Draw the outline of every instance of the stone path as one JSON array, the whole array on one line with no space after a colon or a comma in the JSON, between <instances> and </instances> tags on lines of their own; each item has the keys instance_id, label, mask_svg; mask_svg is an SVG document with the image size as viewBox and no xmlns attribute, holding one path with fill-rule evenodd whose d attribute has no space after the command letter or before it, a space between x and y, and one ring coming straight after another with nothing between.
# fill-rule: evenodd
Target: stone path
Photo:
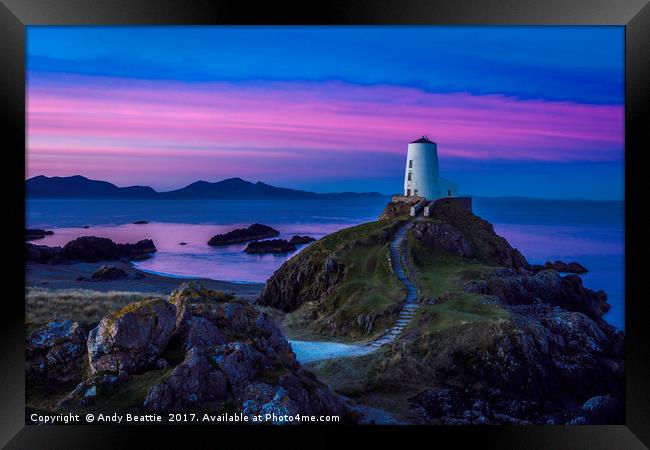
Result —
<instances>
[{"instance_id":1,"label":"stone path","mask_svg":"<svg viewBox=\"0 0 650 450\"><path fill-rule=\"evenodd\" d=\"M378 347L393 342L401 333L406 326L415 316L415 312L419 306L416 302L417 296L417 288L411 281L406 274L403 264L402 257L405 253L406 247L406 236L412 224L410 220L398 230L392 240L389 249L391 266L395 274L407 291L405 304L400 312L396 323L381 336L369 344L373 347Z\"/></svg>"}]
</instances>

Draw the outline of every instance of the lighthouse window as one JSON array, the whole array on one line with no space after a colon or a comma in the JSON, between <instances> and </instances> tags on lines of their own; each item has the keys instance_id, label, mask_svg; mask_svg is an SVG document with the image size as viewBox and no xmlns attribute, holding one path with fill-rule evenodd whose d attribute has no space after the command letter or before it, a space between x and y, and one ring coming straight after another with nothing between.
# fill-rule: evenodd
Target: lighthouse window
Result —
<instances>
[{"instance_id":1,"label":"lighthouse window","mask_svg":"<svg viewBox=\"0 0 650 450\"><path fill-rule=\"evenodd\" d=\"M410 171L408 174L408 181L411 181L412 179L412 174Z\"/></svg>"},{"instance_id":2,"label":"lighthouse window","mask_svg":"<svg viewBox=\"0 0 650 450\"><path fill-rule=\"evenodd\" d=\"M418 196L418 189L415 189L414 192L414 196Z\"/></svg>"},{"instance_id":3,"label":"lighthouse window","mask_svg":"<svg viewBox=\"0 0 650 450\"><path fill-rule=\"evenodd\" d=\"M411 160L409 160L409 168L412 168L413 166L413 161Z\"/></svg>"}]
</instances>

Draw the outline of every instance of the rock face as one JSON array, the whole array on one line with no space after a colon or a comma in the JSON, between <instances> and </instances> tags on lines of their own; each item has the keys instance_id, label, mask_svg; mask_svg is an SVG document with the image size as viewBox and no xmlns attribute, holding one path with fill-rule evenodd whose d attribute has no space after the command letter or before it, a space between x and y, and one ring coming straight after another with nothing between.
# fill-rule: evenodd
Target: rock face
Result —
<instances>
[{"instance_id":1,"label":"rock face","mask_svg":"<svg viewBox=\"0 0 650 450\"><path fill-rule=\"evenodd\" d=\"M588 272L586 268L579 263L575 262L566 263L558 260L554 262L547 262L543 265L533 265L532 268L533 272L538 272L544 270L552 269L561 272L567 273L582 274Z\"/></svg>"},{"instance_id":2,"label":"rock face","mask_svg":"<svg viewBox=\"0 0 650 450\"><path fill-rule=\"evenodd\" d=\"M27 261L46 263L63 263L71 261L76 261L95 262L104 260L109 261L113 261L123 259L145 259L149 257L151 253L155 252L156 248L150 239L141 240L134 244L118 244L107 238L103 238L94 236L85 236L74 239L62 247L56 247L38 246L30 243L26 243L26 257Z\"/></svg>"},{"instance_id":3,"label":"rock face","mask_svg":"<svg viewBox=\"0 0 650 450\"><path fill-rule=\"evenodd\" d=\"M441 200L433 203L430 214L432 218L456 229L471 245L474 257L496 265L515 269L519 271L529 272L531 268L529 264L521 253L510 245L504 238L496 234L492 224L482 219L455 202Z\"/></svg>"},{"instance_id":4,"label":"rock face","mask_svg":"<svg viewBox=\"0 0 650 450\"><path fill-rule=\"evenodd\" d=\"M40 229L26 229L25 232L25 240L35 240L44 238L47 235L53 235L53 231Z\"/></svg>"},{"instance_id":5,"label":"rock face","mask_svg":"<svg viewBox=\"0 0 650 450\"><path fill-rule=\"evenodd\" d=\"M267 314L248 304L216 291L211 291L196 283L188 283L173 292L168 301L148 300L132 304L118 312L107 316L90 332L87 342L87 357L90 364L90 376L82 380L81 372L76 375L77 387L58 403L60 409L74 404L89 405L101 400L132 381L134 377L156 370L160 375L147 387L143 403L131 406L154 412L184 412L188 410L218 412L234 409L249 414L340 414L344 422L354 422L356 418L329 388L300 367L289 344ZM34 336L34 342L48 341Z\"/></svg>"},{"instance_id":6,"label":"rock face","mask_svg":"<svg viewBox=\"0 0 650 450\"><path fill-rule=\"evenodd\" d=\"M26 341L26 381L46 385L56 385L69 383L80 378L83 371L86 354L85 350L86 332L78 323L65 319L57 319L38 329L32 333Z\"/></svg>"},{"instance_id":7,"label":"rock face","mask_svg":"<svg viewBox=\"0 0 650 450\"><path fill-rule=\"evenodd\" d=\"M208 245L213 246L218 246L227 245L274 237L279 235L280 232L266 225L256 223L246 228L236 229L224 234L219 234L214 236L208 241Z\"/></svg>"},{"instance_id":8,"label":"rock face","mask_svg":"<svg viewBox=\"0 0 650 450\"><path fill-rule=\"evenodd\" d=\"M396 219L410 214L410 208L421 201L425 200L423 197L413 196L394 195L378 218L379 221Z\"/></svg>"},{"instance_id":9,"label":"rock face","mask_svg":"<svg viewBox=\"0 0 650 450\"><path fill-rule=\"evenodd\" d=\"M592 320L583 313L567 311L545 304L512 306L512 320L499 323L476 323L419 340L414 351L421 352L426 346L425 356L420 356L419 367L441 367L443 375L438 387L424 391L411 400L430 422L447 424L510 423L543 423L566 424L587 415L579 407L585 399L605 394L622 399L624 388L624 338L608 325ZM623 416L608 406L606 415L610 423L622 423ZM585 417L583 423L598 423L596 419ZM386 357L393 357L392 350ZM467 387L459 390L459 384Z\"/></svg>"},{"instance_id":10,"label":"rock face","mask_svg":"<svg viewBox=\"0 0 650 450\"><path fill-rule=\"evenodd\" d=\"M107 281L119 279L123 279L128 278L128 274L123 270L114 266L103 265L98 269L91 275L91 279L97 281Z\"/></svg>"},{"instance_id":11,"label":"rock face","mask_svg":"<svg viewBox=\"0 0 650 450\"><path fill-rule=\"evenodd\" d=\"M306 244L311 242L316 241L316 239L310 236L305 236L293 235L289 242L295 245L299 245Z\"/></svg>"},{"instance_id":12,"label":"rock face","mask_svg":"<svg viewBox=\"0 0 650 450\"><path fill-rule=\"evenodd\" d=\"M469 240L465 238L463 234L455 228L448 224L428 221L424 221L413 224L412 233L421 244L427 247L440 249L457 255L463 257L473 257L475 253Z\"/></svg>"},{"instance_id":13,"label":"rock face","mask_svg":"<svg viewBox=\"0 0 650 450\"><path fill-rule=\"evenodd\" d=\"M327 297L344 279L346 266L342 259L342 255L353 246L359 246L388 243L401 223L396 221L380 232L365 236L351 242L342 243L339 247L330 250L321 248L322 240L305 249L282 265L268 280L258 299L258 304L275 307L285 312L294 311L306 302L323 303Z\"/></svg>"},{"instance_id":14,"label":"rock face","mask_svg":"<svg viewBox=\"0 0 650 450\"><path fill-rule=\"evenodd\" d=\"M227 399L227 381L225 375L209 361L201 347L192 347L188 352L183 362L174 368L168 377L161 383L151 388L148 392L144 401L144 408L150 411L182 411L193 406L199 405L209 401L223 400Z\"/></svg>"},{"instance_id":15,"label":"rock face","mask_svg":"<svg viewBox=\"0 0 650 450\"><path fill-rule=\"evenodd\" d=\"M275 239L273 240L269 240L255 241L248 244L244 251L250 254L284 253L286 253L297 250L295 244L283 239Z\"/></svg>"},{"instance_id":16,"label":"rock face","mask_svg":"<svg viewBox=\"0 0 650 450\"><path fill-rule=\"evenodd\" d=\"M599 320L610 309L605 292L591 290L584 287L581 278L575 275L560 276L556 270L546 270L537 273L533 276L519 275L493 276L486 280L476 281L468 285L466 291L496 296L501 300L510 305L530 305L542 302L558 306L569 311L582 312L594 320Z\"/></svg>"},{"instance_id":17,"label":"rock face","mask_svg":"<svg viewBox=\"0 0 650 450\"><path fill-rule=\"evenodd\" d=\"M117 312L104 317L96 328L89 333L87 346L90 366L92 374L100 374L105 373L118 374L124 372L129 373L135 373L152 367L167 346L175 327L176 317L176 308L172 304L159 300L154 299L138 302L130 305Z\"/></svg>"}]
</instances>

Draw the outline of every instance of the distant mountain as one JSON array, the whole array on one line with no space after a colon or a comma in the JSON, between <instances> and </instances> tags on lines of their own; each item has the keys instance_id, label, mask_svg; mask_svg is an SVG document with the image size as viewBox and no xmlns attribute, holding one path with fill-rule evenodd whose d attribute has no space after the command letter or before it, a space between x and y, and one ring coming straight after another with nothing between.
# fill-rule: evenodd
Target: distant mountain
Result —
<instances>
[{"instance_id":1,"label":"distant mountain","mask_svg":"<svg viewBox=\"0 0 650 450\"><path fill-rule=\"evenodd\" d=\"M125 187L118 187L109 182L92 180L79 175L68 177L48 177L40 175L26 180L26 189L28 198L121 198L144 199L225 199L241 200L266 199L333 199L356 198L372 198L385 197L379 193L356 193L352 192L334 193L320 193L277 187L260 182L254 183L238 178L231 178L216 182L197 181L183 188L165 192L158 192L150 187L139 186Z\"/></svg>"},{"instance_id":2,"label":"distant mountain","mask_svg":"<svg viewBox=\"0 0 650 450\"><path fill-rule=\"evenodd\" d=\"M157 192L150 187L140 186L134 186L121 188L111 183L104 181L91 180L85 177L79 175L67 177L48 177L40 175L26 180L26 188L27 196L31 198L152 198L157 196Z\"/></svg>"}]
</instances>

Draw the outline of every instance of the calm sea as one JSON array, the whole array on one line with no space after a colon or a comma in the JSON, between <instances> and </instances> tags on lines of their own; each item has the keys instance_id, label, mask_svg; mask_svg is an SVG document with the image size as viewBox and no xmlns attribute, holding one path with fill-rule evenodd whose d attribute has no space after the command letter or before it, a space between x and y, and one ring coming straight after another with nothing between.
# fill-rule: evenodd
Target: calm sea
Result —
<instances>
[{"instance_id":1,"label":"calm sea","mask_svg":"<svg viewBox=\"0 0 650 450\"><path fill-rule=\"evenodd\" d=\"M55 229L54 234L36 242L48 245L61 245L78 236L93 235L108 237L117 242L134 242L140 239L151 238L159 250L152 259L136 263L140 269L182 277L202 277L239 282L263 282L286 260L293 255L250 255L243 253L244 245L209 247L206 242L214 235L257 222L267 224L279 230L283 239L294 234L309 235L319 238L336 230L375 219L389 199L335 201L327 200L271 201L173 200L157 201L135 200L38 200L27 201L27 221L30 228ZM585 285L593 289L604 289L613 307L607 316L608 322L624 330L624 202L548 201L514 198L474 198L474 212L494 224L495 230L523 253L532 264L550 260L579 261L591 271L583 277ZM137 220L147 220L148 224L134 225Z\"/></svg>"}]
</instances>

